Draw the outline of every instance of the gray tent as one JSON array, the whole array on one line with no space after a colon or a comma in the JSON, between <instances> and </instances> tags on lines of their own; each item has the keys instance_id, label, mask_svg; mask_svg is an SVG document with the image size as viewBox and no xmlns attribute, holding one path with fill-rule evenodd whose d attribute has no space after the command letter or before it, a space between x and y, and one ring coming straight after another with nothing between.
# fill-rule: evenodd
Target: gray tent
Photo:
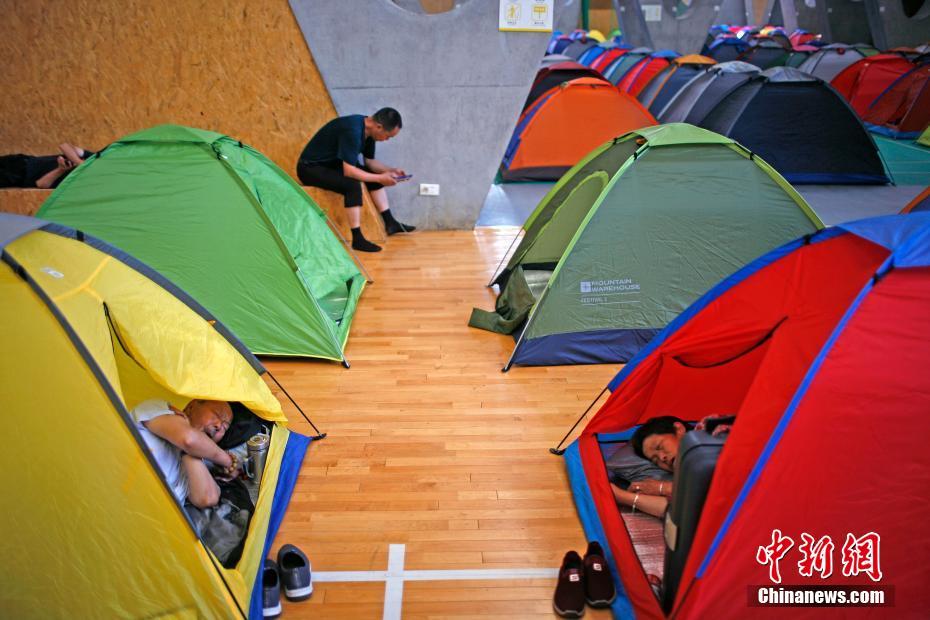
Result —
<instances>
[{"instance_id":1,"label":"gray tent","mask_svg":"<svg viewBox=\"0 0 930 620\"><path fill-rule=\"evenodd\" d=\"M803 63L798 66L799 70L829 82L846 67L864 58L876 54L877 50L863 44L848 45L840 43L836 43L824 47L810 55Z\"/></svg>"},{"instance_id":2,"label":"gray tent","mask_svg":"<svg viewBox=\"0 0 930 620\"><path fill-rule=\"evenodd\" d=\"M705 115L704 108L710 109L729 94L760 73L760 69L754 65L738 61L731 61L714 65L696 76L681 89L657 115L657 119L662 123L683 122L695 123L695 119L702 119ZM700 99L701 104L693 113L692 111Z\"/></svg>"}]
</instances>

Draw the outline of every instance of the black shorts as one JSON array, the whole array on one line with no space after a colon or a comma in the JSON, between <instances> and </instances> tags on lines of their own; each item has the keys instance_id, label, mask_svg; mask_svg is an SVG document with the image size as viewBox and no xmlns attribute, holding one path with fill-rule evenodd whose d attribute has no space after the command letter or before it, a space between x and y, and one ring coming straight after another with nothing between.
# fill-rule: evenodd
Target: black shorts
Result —
<instances>
[{"instance_id":1,"label":"black shorts","mask_svg":"<svg viewBox=\"0 0 930 620\"><path fill-rule=\"evenodd\" d=\"M362 182L344 175L342 171L342 161L330 163L318 164L308 164L304 162L298 162L297 173L302 184L332 191L344 195L344 208L360 207L362 203ZM383 185L372 182L365 182L364 185L371 191L383 188ZM364 170L372 172L363 166L358 166Z\"/></svg>"}]
</instances>

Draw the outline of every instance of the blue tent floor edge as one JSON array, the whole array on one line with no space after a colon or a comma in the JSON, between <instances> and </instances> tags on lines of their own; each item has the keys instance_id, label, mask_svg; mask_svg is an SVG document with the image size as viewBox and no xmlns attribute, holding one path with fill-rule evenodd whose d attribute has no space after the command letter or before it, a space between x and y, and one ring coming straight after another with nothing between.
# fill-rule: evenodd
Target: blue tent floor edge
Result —
<instances>
[{"instance_id":1,"label":"blue tent floor edge","mask_svg":"<svg viewBox=\"0 0 930 620\"><path fill-rule=\"evenodd\" d=\"M278 481L273 499L262 557L252 591L248 613L249 619L259 619L263 618L262 608L263 604L262 572L264 567L264 559L268 554L285 515L305 455L312 441L310 437L291 431L288 437L280 467Z\"/></svg>"}]
</instances>

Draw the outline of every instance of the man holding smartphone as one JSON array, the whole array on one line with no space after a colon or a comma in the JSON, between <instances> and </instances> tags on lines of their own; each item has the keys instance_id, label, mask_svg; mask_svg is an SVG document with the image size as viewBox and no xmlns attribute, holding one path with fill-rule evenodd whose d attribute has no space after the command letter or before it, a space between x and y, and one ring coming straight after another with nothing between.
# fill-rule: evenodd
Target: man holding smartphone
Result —
<instances>
[{"instance_id":1,"label":"man holding smartphone","mask_svg":"<svg viewBox=\"0 0 930 620\"><path fill-rule=\"evenodd\" d=\"M297 166L297 175L302 183L342 194L352 233L352 247L358 251L377 252L382 248L364 238L361 229L362 183L367 187L374 203L382 217L389 235L412 232L416 227L398 222L391 213L385 188L412 178L404 170L389 166L375 159L375 143L388 140L397 135L402 127L402 118L394 108L382 108L370 116L354 115L339 117L327 123L311 138L301 154Z\"/></svg>"}]
</instances>

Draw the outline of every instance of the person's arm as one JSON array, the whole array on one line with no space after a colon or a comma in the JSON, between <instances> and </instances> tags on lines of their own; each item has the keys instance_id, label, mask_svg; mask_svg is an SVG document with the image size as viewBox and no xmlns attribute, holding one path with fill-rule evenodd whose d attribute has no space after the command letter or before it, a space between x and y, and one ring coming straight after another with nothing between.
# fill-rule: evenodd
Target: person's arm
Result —
<instances>
[{"instance_id":1,"label":"person's arm","mask_svg":"<svg viewBox=\"0 0 930 620\"><path fill-rule=\"evenodd\" d=\"M377 173L388 173L392 175L392 177L405 176L406 172L402 169L389 166L378 160L373 158L364 158L364 161L367 168Z\"/></svg>"},{"instance_id":2,"label":"person's arm","mask_svg":"<svg viewBox=\"0 0 930 620\"><path fill-rule=\"evenodd\" d=\"M378 183L385 186L395 186L397 182L389 172L374 173L368 172L358 167L343 161L343 174L348 177L364 182L371 182Z\"/></svg>"},{"instance_id":3,"label":"person's arm","mask_svg":"<svg viewBox=\"0 0 930 620\"><path fill-rule=\"evenodd\" d=\"M640 511L659 518L663 518L668 506L668 501L665 497L629 492L611 483L611 487L616 501L621 505L628 506Z\"/></svg>"},{"instance_id":4,"label":"person's arm","mask_svg":"<svg viewBox=\"0 0 930 620\"><path fill-rule=\"evenodd\" d=\"M667 497L671 497L673 489L673 482L670 480L647 479L630 483L629 490L633 492L637 492L648 495Z\"/></svg>"},{"instance_id":5,"label":"person's arm","mask_svg":"<svg viewBox=\"0 0 930 620\"><path fill-rule=\"evenodd\" d=\"M182 456L181 464L186 474L188 482L188 494L187 499L195 506L199 508L206 508L214 506L219 502L220 494L219 488L206 466L201 459L186 454Z\"/></svg>"},{"instance_id":6,"label":"person's arm","mask_svg":"<svg viewBox=\"0 0 930 620\"><path fill-rule=\"evenodd\" d=\"M58 179L75 167L71 161L61 156L59 156L57 160L58 165L52 170L47 173L36 180L36 188L47 189L52 187Z\"/></svg>"},{"instance_id":7,"label":"person's arm","mask_svg":"<svg viewBox=\"0 0 930 620\"><path fill-rule=\"evenodd\" d=\"M184 416L173 414L164 414L143 422L144 426L151 432L174 445L186 454L200 458L205 458L228 470L235 465L234 458L224 451L204 433L192 427Z\"/></svg>"},{"instance_id":8,"label":"person's arm","mask_svg":"<svg viewBox=\"0 0 930 620\"><path fill-rule=\"evenodd\" d=\"M86 152L84 148L77 147L67 142L64 142L59 145L61 152L74 166L77 166L84 162Z\"/></svg>"}]
</instances>

